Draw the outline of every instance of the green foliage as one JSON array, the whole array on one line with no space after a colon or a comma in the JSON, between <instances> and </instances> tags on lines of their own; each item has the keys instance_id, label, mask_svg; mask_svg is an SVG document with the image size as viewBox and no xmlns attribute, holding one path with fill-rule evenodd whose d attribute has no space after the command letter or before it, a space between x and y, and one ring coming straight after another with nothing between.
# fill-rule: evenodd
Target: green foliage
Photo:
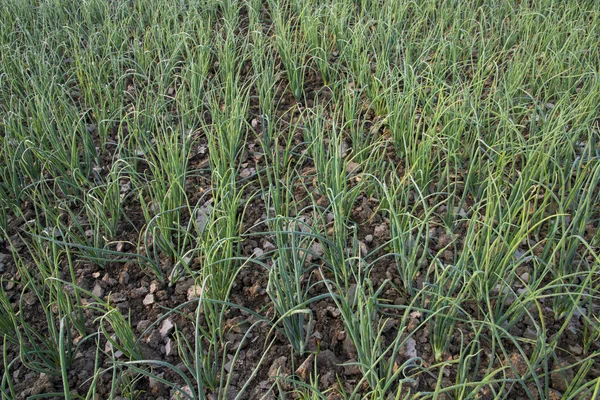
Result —
<instances>
[{"instance_id":1,"label":"green foliage","mask_svg":"<svg viewBox=\"0 0 600 400\"><path fill-rule=\"evenodd\" d=\"M245 0L117 1L93 0L4 0L0 5L0 342L2 348L1 399L15 399L30 371L54 376L56 393L39 393L33 398L144 398L149 377L186 398L241 398L256 385L280 397L369 399L510 398L552 398L559 387L563 398L597 398L600 327L600 128L598 124L600 97L600 10L596 2L584 0L551 1ZM357 376L338 375L323 388L318 325L341 327L347 336L341 356L353 347L352 361L337 360ZM149 356L143 340L168 318L178 319L171 334L173 362ZM117 303L114 290L128 290L147 283L168 287L147 305L139 295ZM74 387L73 363L82 349L96 358L88 379ZM286 350L289 370L272 381L261 375ZM232 383L245 345L261 350L259 358L245 360L243 381ZM139 305L162 313L141 333L137 329ZM188 302L163 308L180 288L192 281ZM111 282L127 271L144 281L95 286L90 278ZM295 373L308 356L310 373Z\"/></svg>"}]
</instances>

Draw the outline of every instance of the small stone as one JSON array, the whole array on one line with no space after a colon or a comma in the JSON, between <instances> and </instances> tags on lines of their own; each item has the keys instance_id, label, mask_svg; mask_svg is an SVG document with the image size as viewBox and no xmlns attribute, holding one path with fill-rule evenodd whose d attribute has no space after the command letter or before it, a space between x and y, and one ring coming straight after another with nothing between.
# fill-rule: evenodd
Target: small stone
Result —
<instances>
[{"instance_id":1,"label":"small stone","mask_svg":"<svg viewBox=\"0 0 600 400\"><path fill-rule=\"evenodd\" d=\"M394 299L394 305L398 306L405 305L406 303L405 299L403 297L399 296Z\"/></svg>"},{"instance_id":2,"label":"small stone","mask_svg":"<svg viewBox=\"0 0 600 400\"><path fill-rule=\"evenodd\" d=\"M358 243L360 251L362 257L366 257L368 254L368 249L367 245L363 242L362 241L358 241Z\"/></svg>"},{"instance_id":3,"label":"small stone","mask_svg":"<svg viewBox=\"0 0 600 400\"><path fill-rule=\"evenodd\" d=\"M519 297L523 295L525 293L529 291L525 288L519 288L521 289L517 289L516 292L517 296L519 296Z\"/></svg>"},{"instance_id":4,"label":"small stone","mask_svg":"<svg viewBox=\"0 0 600 400\"><path fill-rule=\"evenodd\" d=\"M370 244L371 243L372 243L374 238L373 235L369 234L365 236L365 242Z\"/></svg>"},{"instance_id":5,"label":"small stone","mask_svg":"<svg viewBox=\"0 0 600 400\"><path fill-rule=\"evenodd\" d=\"M294 229L304 233L310 233L311 231L312 220L308 217L304 215L300 215L302 216L297 217L298 223L291 225L296 227Z\"/></svg>"},{"instance_id":6,"label":"small stone","mask_svg":"<svg viewBox=\"0 0 600 400\"><path fill-rule=\"evenodd\" d=\"M59 228L51 227L47 227L41 232L51 237L57 238L62 238L63 235L60 229Z\"/></svg>"},{"instance_id":7,"label":"small stone","mask_svg":"<svg viewBox=\"0 0 600 400\"><path fill-rule=\"evenodd\" d=\"M266 251L271 251L276 249L275 245L270 242L266 240L265 240L263 244L263 250Z\"/></svg>"},{"instance_id":8,"label":"small stone","mask_svg":"<svg viewBox=\"0 0 600 400\"><path fill-rule=\"evenodd\" d=\"M447 234L444 234L440 236L438 240L439 249L444 248L449 245L452 241L452 240L451 236Z\"/></svg>"},{"instance_id":9,"label":"small stone","mask_svg":"<svg viewBox=\"0 0 600 400\"><path fill-rule=\"evenodd\" d=\"M316 201L317 206L324 208L326 208L329 206L330 202L328 197L326 196L322 196Z\"/></svg>"},{"instance_id":10,"label":"small stone","mask_svg":"<svg viewBox=\"0 0 600 400\"><path fill-rule=\"evenodd\" d=\"M262 257L264 254L264 253L263 249L256 247L253 251L254 256L258 258Z\"/></svg>"},{"instance_id":11,"label":"small stone","mask_svg":"<svg viewBox=\"0 0 600 400\"><path fill-rule=\"evenodd\" d=\"M142 286L132 290L130 293L130 297L136 299L147 294L148 293L148 289L146 287Z\"/></svg>"},{"instance_id":12,"label":"small stone","mask_svg":"<svg viewBox=\"0 0 600 400\"><path fill-rule=\"evenodd\" d=\"M119 279L119 283L123 285L127 285L129 282L129 275L127 271L123 271L120 275Z\"/></svg>"},{"instance_id":13,"label":"small stone","mask_svg":"<svg viewBox=\"0 0 600 400\"><path fill-rule=\"evenodd\" d=\"M535 341L537 341L538 337L538 335L536 331L529 327L524 331L523 336L524 338L529 339Z\"/></svg>"},{"instance_id":14,"label":"small stone","mask_svg":"<svg viewBox=\"0 0 600 400\"><path fill-rule=\"evenodd\" d=\"M576 307L574 311L573 312L573 317L577 319L579 319L583 316L587 316L587 309L584 307Z\"/></svg>"},{"instance_id":15,"label":"small stone","mask_svg":"<svg viewBox=\"0 0 600 400\"><path fill-rule=\"evenodd\" d=\"M151 321L149 320L142 320L140 321L139 321L136 327L137 331L139 332L143 332L151 323Z\"/></svg>"},{"instance_id":16,"label":"small stone","mask_svg":"<svg viewBox=\"0 0 600 400\"><path fill-rule=\"evenodd\" d=\"M268 373L271 380L272 378L272 381L275 376L287 376L286 372L287 370L287 357L283 356L281 356L275 360L269 369Z\"/></svg>"},{"instance_id":17,"label":"small stone","mask_svg":"<svg viewBox=\"0 0 600 400\"><path fill-rule=\"evenodd\" d=\"M465 218L469 215L467 213L463 208L455 207L454 208L454 214L458 214L460 217Z\"/></svg>"},{"instance_id":18,"label":"small stone","mask_svg":"<svg viewBox=\"0 0 600 400\"><path fill-rule=\"evenodd\" d=\"M160 329L160 334L163 339L165 337L173 330L174 326L173 322L168 318L163 321L163 322Z\"/></svg>"},{"instance_id":19,"label":"small stone","mask_svg":"<svg viewBox=\"0 0 600 400\"><path fill-rule=\"evenodd\" d=\"M155 329L151 331L151 333L146 337L145 341L151 349L158 349L160 345L161 341L161 336L159 331Z\"/></svg>"},{"instance_id":20,"label":"small stone","mask_svg":"<svg viewBox=\"0 0 600 400\"><path fill-rule=\"evenodd\" d=\"M384 239L387 234L388 229L386 224L384 223L375 227L374 232L374 236L378 238L379 239Z\"/></svg>"},{"instance_id":21,"label":"small stone","mask_svg":"<svg viewBox=\"0 0 600 400\"><path fill-rule=\"evenodd\" d=\"M157 282L153 281L154 282L151 282L149 289L150 293L154 294L158 289L158 285Z\"/></svg>"},{"instance_id":22,"label":"small stone","mask_svg":"<svg viewBox=\"0 0 600 400\"><path fill-rule=\"evenodd\" d=\"M201 233L203 231L207 224L210 216L212 212L212 207L206 204L201 207L200 208L198 212L196 217L196 221L198 225L198 229Z\"/></svg>"},{"instance_id":23,"label":"small stone","mask_svg":"<svg viewBox=\"0 0 600 400\"><path fill-rule=\"evenodd\" d=\"M514 370L518 375L520 377L527 373L528 369L527 363L526 362L521 354L517 352L512 352L509 357L510 361L511 369L515 369Z\"/></svg>"},{"instance_id":24,"label":"small stone","mask_svg":"<svg viewBox=\"0 0 600 400\"><path fill-rule=\"evenodd\" d=\"M568 346L569 350L575 355L579 355L583 354L583 348L580 346L576 344L572 344Z\"/></svg>"},{"instance_id":25,"label":"small stone","mask_svg":"<svg viewBox=\"0 0 600 400\"><path fill-rule=\"evenodd\" d=\"M350 174L354 172L358 172L360 169L360 164L350 161L352 162L348 162L346 166L346 171L349 175Z\"/></svg>"},{"instance_id":26,"label":"small stone","mask_svg":"<svg viewBox=\"0 0 600 400\"><path fill-rule=\"evenodd\" d=\"M194 299L197 299L201 297L203 293L203 289L201 285L193 285L188 288L187 293L187 297L188 301L190 301Z\"/></svg>"},{"instance_id":27,"label":"small stone","mask_svg":"<svg viewBox=\"0 0 600 400\"><path fill-rule=\"evenodd\" d=\"M454 258L454 255L452 251L450 250L445 250L443 254L443 259L447 262L452 262Z\"/></svg>"},{"instance_id":28,"label":"small stone","mask_svg":"<svg viewBox=\"0 0 600 400\"><path fill-rule=\"evenodd\" d=\"M244 168L240 173L240 177L244 178L248 178L256 173L256 169L252 167L248 168Z\"/></svg>"},{"instance_id":29,"label":"small stone","mask_svg":"<svg viewBox=\"0 0 600 400\"><path fill-rule=\"evenodd\" d=\"M108 286L112 286L116 285L117 282L118 281L113 278L107 273L103 276L102 281L105 282Z\"/></svg>"},{"instance_id":30,"label":"small stone","mask_svg":"<svg viewBox=\"0 0 600 400\"><path fill-rule=\"evenodd\" d=\"M100 298L102 297L104 292L101 286L97 283L96 283L92 291L92 294L96 297Z\"/></svg>"},{"instance_id":31,"label":"small stone","mask_svg":"<svg viewBox=\"0 0 600 400\"><path fill-rule=\"evenodd\" d=\"M338 147L339 150L342 155L342 157L346 157L347 153L350 148L350 147L349 143L345 140L343 140Z\"/></svg>"},{"instance_id":32,"label":"small stone","mask_svg":"<svg viewBox=\"0 0 600 400\"><path fill-rule=\"evenodd\" d=\"M330 350L323 350L318 353L316 357L317 365L320 371L332 371L334 372L342 369L339 365L339 361L336 356L334 352Z\"/></svg>"},{"instance_id":33,"label":"small stone","mask_svg":"<svg viewBox=\"0 0 600 400\"><path fill-rule=\"evenodd\" d=\"M520 277L522 281L526 284L529 282L529 273L525 272L526 273L523 273Z\"/></svg>"},{"instance_id":34,"label":"small stone","mask_svg":"<svg viewBox=\"0 0 600 400\"><path fill-rule=\"evenodd\" d=\"M2 263L0 263L0 273L4 273L5 271L5 265Z\"/></svg>"},{"instance_id":35,"label":"small stone","mask_svg":"<svg viewBox=\"0 0 600 400\"><path fill-rule=\"evenodd\" d=\"M322 244L318 242L316 242L311 245L310 249L314 255L318 257L322 257L324 254L324 250Z\"/></svg>"},{"instance_id":36,"label":"small stone","mask_svg":"<svg viewBox=\"0 0 600 400\"><path fill-rule=\"evenodd\" d=\"M226 372L231 372L232 366L232 360L230 360L222 367L224 368Z\"/></svg>"},{"instance_id":37,"label":"small stone","mask_svg":"<svg viewBox=\"0 0 600 400\"><path fill-rule=\"evenodd\" d=\"M408 359L416 358L418 355L416 348L416 342L412 336L406 339L405 347L404 356Z\"/></svg>"},{"instance_id":38,"label":"small stone","mask_svg":"<svg viewBox=\"0 0 600 400\"><path fill-rule=\"evenodd\" d=\"M172 342L170 338L167 338L165 345L165 355L168 356L171 354L172 350Z\"/></svg>"},{"instance_id":39,"label":"small stone","mask_svg":"<svg viewBox=\"0 0 600 400\"><path fill-rule=\"evenodd\" d=\"M189 386L186 385L180 389L178 388L173 388L171 391L170 396L170 400L181 400L192 397L192 391Z\"/></svg>"},{"instance_id":40,"label":"small stone","mask_svg":"<svg viewBox=\"0 0 600 400\"><path fill-rule=\"evenodd\" d=\"M104 351L107 353L111 352L114 348L114 347L111 341L115 341L116 339L116 335L112 334L110 338L111 340L107 340L104 347Z\"/></svg>"},{"instance_id":41,"label":"small stone","mask_svg":"<svg viewBox=\"0 0 600 400\"><path fill-rule=\"evenodd\" d=\"M298 375L304 380L309 376L314 358L314 354L310 354L304 361L297 369L295 372Z\"/></svg>"},{"instance_id":42,"label":"small stone","mask_svg":"<svg viewBox=\"0 0 600 400\"><path fill-rule=\"evenodd\" d=\"M155 299L153 294L147 294L144 299L143 302L144 305L147 306L148 306L154 303L155 301Z\"/></svg>"},{"instance_id":43,"label":"small stone","mask_svg":"<svg viewBox=\"0 0 600 400\"><path fill-rule=\"evenodd\" d=\"M387 319L384 323L385 324L381 327L381 331L382 333L386 333L388 332L393 328L395 327L396 323L393 319Z\"/></svg>"},{"instance_id":44,"label":"small stone","mask_svg":"<svg viewBox=\"0 0 600 400\"><path fill-rule=\"evenodd\" d=\"M110 301L111 301L114 303L121 303L127 300L127 295L126 297L125 293L111 293L110 297Z\"/></svg>"},{"instance_id":45,"label":"small stone","mask_svg":"<svg viewBox=\"0 0 600 400\"><path fill-rule=\"evenodd\" d=\"M264 390L265 390L269 389L270 385L269 381L267 380L263 380L258 383L258 388Z\"/></svg>"},{"instance_id":46,"label":"small stone","mask_svg":"<svg viewBox=\"0 0 600 400\"><path fill-rule=\"evenodd\" d=\"M559 400L563 397L562 396L561 392L558 391L553 389L549 389L549 396L548 400Z\"/></svg>"},{"instance_id":47,"label":"small stone","mask_svg":"<svg viewBox=\"0 0 600 400\"><path fill-rule=\"evenodd\" d=\"M191 285L193 284L193 280L191 279L185 279L187 280L179 281L175 286L175 293L178 295L182 295L186 293Z\"/></svg>"},{"instance_id":48,"label":"small stone","mask_svg":"<svg viewBox=\"0 0 600 400\"><path fill-rule=\"evenodd\" d=\"M417 329L417 326L418 328L420 324L420 320L416 318L411 318L407 326L407 332L410 333L411 333Z\"/></svg>"},{"instance_id":49,"label":"small stone","mask_svg":"<svg viewBox=\"0 0 600 400\"><path fill-rule=\"evenodd\" d=\"M20 369L18 369L13 372L13 379L18 380L22 372Z\"/></svg>"},{"instance_id":50,"label":"small stone","mask_svg":"<svg viewBox=\"0 0 600 400\"><path fill-rule=\"evenodd\" d=\"M120 183L120 189L121 195L122 197L130 191L131 187L131 182Z\"/></svg>"},{"instance_id":51,"label":"small stone","mask_svg":"<svg viewBox=\"0 0 600 400\"><path fill-rule=\"evenodd\" d=\"M263 289L262 288L260 285L259 281L255 282L253 286L248 289L249 294L253 297L261 293Z\"/></svg>"}]
</instances>

